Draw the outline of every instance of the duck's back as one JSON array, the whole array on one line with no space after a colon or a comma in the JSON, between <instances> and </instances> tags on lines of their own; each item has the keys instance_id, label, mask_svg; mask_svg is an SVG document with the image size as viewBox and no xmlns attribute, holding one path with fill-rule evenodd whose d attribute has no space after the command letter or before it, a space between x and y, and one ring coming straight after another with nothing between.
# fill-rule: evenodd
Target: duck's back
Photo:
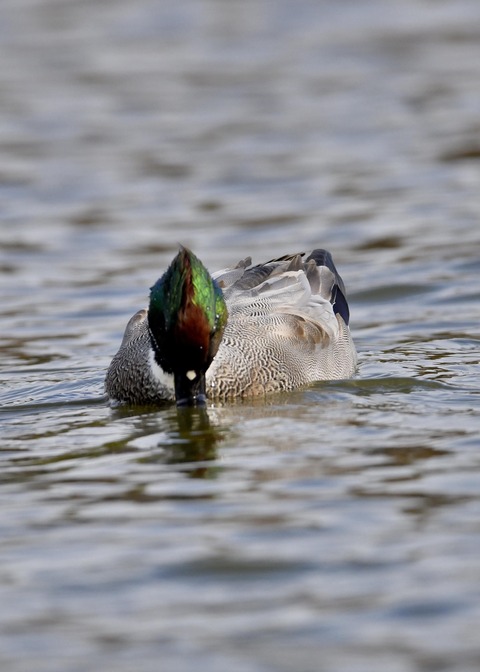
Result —
<instances>
[{"instance_id":1,"label":"duck's back","mask_svg":"<svg viewBox=\"0 0 480 672\"><path fill-rule=\"evenodd\" d=\"M349 311L343 282L336 269L330 253L324 250L314 250L304 261L301 255L290 255L256 266L251 266L251 259L242 260L235 268L222 270L213 276L223 289L229 312L229 318L219 350L207 372L208 393L210 397L223 399L263 395L273 391L288 390L314 381L349 377L355 372L357 356L348 325Z\"/></svg>"}]
</instances>

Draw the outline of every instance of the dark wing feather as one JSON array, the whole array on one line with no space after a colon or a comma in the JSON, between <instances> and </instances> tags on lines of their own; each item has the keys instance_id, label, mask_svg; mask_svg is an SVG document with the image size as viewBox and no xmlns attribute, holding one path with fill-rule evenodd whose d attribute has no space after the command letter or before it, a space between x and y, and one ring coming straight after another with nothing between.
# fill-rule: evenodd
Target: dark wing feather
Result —
<instances>
[{"instance_id":1,"label":"dark wing feather","mask_svg":"<svg viewBox=\"0 0 480 672\"><path fill-rule=\"evenodd\" d=\"M251 290L260 285L269 278L288 271L304 270L310 283L313 294L319 294L331 301L335 313L340 315L348 326L349 320L349 312L344 283L336 268L330 253L324 249L316 249L303 261L304 253L288 254L254 266L250 266L251 258L240 261L234 268L218 272L214 275L227 296L234 292ZM326 272L322 274L321 267L327 267L331 273Z\"/></svg>"},{"instance_id":2,"label":"dark wing feather","mask_svg":"<svg viewBox=\"0 0 480 672\"><path fill-rule=\"evenodd\" d=\"M342 279L336 268L331 255L326 249L315 249L308 257L306 261L313 259L317 266L326 266L331 270L335 277L335 283L332 289L331 301L335 313L340 315L347 326L349 323L349 309L346 297L345 287Z\"/></svg>"}]
</instances>

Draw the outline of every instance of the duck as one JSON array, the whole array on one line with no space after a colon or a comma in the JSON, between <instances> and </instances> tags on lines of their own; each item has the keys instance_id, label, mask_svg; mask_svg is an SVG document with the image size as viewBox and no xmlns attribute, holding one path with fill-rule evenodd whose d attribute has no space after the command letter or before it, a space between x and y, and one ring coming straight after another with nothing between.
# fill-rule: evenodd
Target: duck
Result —
<instances>
[{"instance_id":1,"label":"duck","mask_svg":"<svg viewBox=\"0 0 480 672\"><path fill-rule=\"evenodd\" d=\"M344 283L335 266L331 253L324 249L315 249L310 253L289 254L253 266L250 256L233 266L211 274L196 255L182 245L169 267L150 289L148 308L139 309L128 321L121 343L108 368L105 380L105 393L112 404L155 405L176 402L177 406L205 406L208 400L223 402L260 397L305 386L317 381L352 378L357 368L357 353L349 328L349 310Z\"/></svg>"}]
</instances>

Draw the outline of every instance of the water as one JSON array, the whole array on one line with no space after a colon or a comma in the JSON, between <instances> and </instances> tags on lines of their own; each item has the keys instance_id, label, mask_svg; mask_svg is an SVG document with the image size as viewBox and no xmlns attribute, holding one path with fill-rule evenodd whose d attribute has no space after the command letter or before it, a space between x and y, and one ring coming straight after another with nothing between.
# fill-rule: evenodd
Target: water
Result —
<instances>
[{"instance_id":1,"label":"water","mask_svg":"<svg viewBox=\"0 0 480 672\"><path fill-rule=\"evenodd\" d=\"M116 2L77 3L4 0L0 13L1 370L0 657L2 672L169 671L290 672L474 672L480 668L480 445L478 420L480 320L480 125L480 8L476 1L324 2ZM145 304L148 289L173 257L178 241L190 245L212 271L251 253L256 260L321 245L331 250L349 290L353 332L361 358L358 376L351 381L325 383L257 403L209 407L206 412L111 410L102 397L103 375L130 315Z\"/></svg>"}]
</instances>

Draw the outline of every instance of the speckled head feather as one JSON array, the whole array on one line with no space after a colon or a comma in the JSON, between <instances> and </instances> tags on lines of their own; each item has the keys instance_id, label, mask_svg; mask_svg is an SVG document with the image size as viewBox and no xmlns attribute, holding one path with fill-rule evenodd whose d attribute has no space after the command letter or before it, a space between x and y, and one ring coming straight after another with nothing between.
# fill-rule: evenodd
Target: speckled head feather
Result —
<instances>
[{"instance_id":1,"label":"speckled head feather","mask_svg":"<svg viewBox=\"0 0 480 672\"><path fill-rule=\"evenodd\" d=\"M190 382L200 380L212 361L218 349L227 320L227 309L222 291L199 259L187 248L182 247L165 273L151 288L148 321L156 360L165 372L174 374L178 381L183 381L180 386L183 391L185 378L189 381L185 384L191 388Z\"/></svg>"}]
</instances>

